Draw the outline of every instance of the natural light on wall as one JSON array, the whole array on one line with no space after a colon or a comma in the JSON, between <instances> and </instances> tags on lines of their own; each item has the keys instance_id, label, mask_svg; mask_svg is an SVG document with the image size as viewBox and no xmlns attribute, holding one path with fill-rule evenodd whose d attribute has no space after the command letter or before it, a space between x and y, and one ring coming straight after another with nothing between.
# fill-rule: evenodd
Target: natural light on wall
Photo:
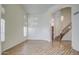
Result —
<instances>
[{"instance_id":1,"label":"natural light on wall","mask_svg":"<svg viewBox=\"0 0 79 59\"><path fill-rule=\"evenodd\" d=\"M27 28L28 27L24 26L24 37L28 36L27 35Z\"/></svg>"},{"instance_id":2,"label":"natural light on wall","mask_svg":"<svg viewBox=\"0 0 79 59\"><path fill-rule=\"evenodd\" d=\"M61 23L64 19L64 16L61 16Z\"/></svg>"},{"instance_id":3,"label":"natural light on wall","mask_svg":"<svg viewBox=\"0 0 79 59\"><path fill-rule=\"evenodd\" d=\"M5 40L5 20L3 19L1 19L1 41L4 42Z\"/></svg>"}]
</instances>

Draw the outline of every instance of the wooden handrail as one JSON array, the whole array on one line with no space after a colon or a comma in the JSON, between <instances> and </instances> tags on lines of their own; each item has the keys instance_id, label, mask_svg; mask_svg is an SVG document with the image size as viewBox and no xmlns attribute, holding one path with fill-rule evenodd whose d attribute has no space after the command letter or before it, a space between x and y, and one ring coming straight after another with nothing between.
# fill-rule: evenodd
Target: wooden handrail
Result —
<instances>
[{"instance_id":1,"label":"wooden handrail","mask_svg":"<svg viewBox=\"0 0 79 59\"><path fill-rule=\"evenodd\" d=\"M67 30L68 29L72 28L71 27L71 23L67 25L62 31L62 32Z\"/></svg>"},{"instance_id":2,"label":"wooden handrail","mask_svg":"<svg viewBox=\"0 0 79 59\"><path fill-rule=\"evenodd\" d=\"M62 31L55 39L56 40L60 39L59 40L61 41L64 35L68 33L71 29L72 28L71 23L67 25Z\"/></svg>"}]
</instances>

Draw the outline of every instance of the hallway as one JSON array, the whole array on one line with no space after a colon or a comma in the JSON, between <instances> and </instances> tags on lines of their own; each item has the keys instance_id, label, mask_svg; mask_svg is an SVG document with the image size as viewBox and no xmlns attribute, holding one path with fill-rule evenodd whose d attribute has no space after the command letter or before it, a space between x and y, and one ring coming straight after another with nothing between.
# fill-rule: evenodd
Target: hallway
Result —
<instances>
[{"instance_id":1,"label":"hallway","mask_svg":"<svg viewBox=\"0 0 79 59\"><path fill-rule=\"evenodd\" d=\"M72 42L68 41L62 41L61 44L57 41L54 41L53 44L50 44L50 42L39 40L41 41L35 40L29 40L31 41L27 41L16 46L11 49L8 50L3 53L3 55L78 55L79 53L79 52L75 51L71 48L71 44L70 43Z\"/></svg>"}]
</instances>

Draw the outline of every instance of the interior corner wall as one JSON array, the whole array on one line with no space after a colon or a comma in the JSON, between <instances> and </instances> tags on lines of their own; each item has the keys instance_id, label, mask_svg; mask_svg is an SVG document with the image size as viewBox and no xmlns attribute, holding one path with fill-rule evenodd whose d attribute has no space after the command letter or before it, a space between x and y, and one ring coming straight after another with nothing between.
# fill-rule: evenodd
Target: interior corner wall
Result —
<instances>
[{"instance_id":1,"label":"interior corner wall","mask_svg":"<svg viewBox=\"0 0 79 59\"><path fill-rule=\"evenodd\" d=\"M20 5L18 5L14 4L16 5L12 4L11 5L9 4L5 5L3 5L5 9L5 13L4 17L5 21L5 40L6 41L2 42L2 50L4 51L8 49L13 47L18 44L21 43L27 39L24 39L23 31L24 23L24 17L25 13L23 9L22 9Z\"/></svg>"},{"instance_id":2,"label":"interior corner wall","mask_svg":"<svg viewBox=\"0 0 79 59\"><path fill-rule=\"evenodd\" d=\"M61 30L63 30L67 25L71 23L71 7L66 7L62 9L61 10L61 16L65 17L64 18L64 20L62 22ZM71 41L72 39L72 30L70 30L63 38L62 40L67 40Z\"/></svg>"},{"instance_id":3,"label":"interior corner wall","mask_svg":"<svg viewBox=\"0 0 79 59\"><path fill-rule=\"evenodd\" d=\"M50 41L50 21L51 19L49 15L45 13L41 15L37 15L29 16L28 23L28 30L29 28L28 32L29 30L28 35L28 39L31 40L41 40ZM37 18L37 20L34 19Z\"/></svg>"},{"instance_id":4,"label":"interior corner wall","mask_svg":"<svg viewBox=\"0 0 79 59\"><path fill-rule=\"evenodd\" d=\"M72 8L72 48L78 51L79 51L79 4L75 5L73 5Z\"/></svg>"}]
</instances>

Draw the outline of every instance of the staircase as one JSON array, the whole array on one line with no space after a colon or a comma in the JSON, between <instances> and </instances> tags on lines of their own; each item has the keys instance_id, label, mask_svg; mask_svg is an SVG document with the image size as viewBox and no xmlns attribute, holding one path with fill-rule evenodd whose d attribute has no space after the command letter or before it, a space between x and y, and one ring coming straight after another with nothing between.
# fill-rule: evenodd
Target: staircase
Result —
<instances>
[{"instance_id":1,"label":"staircase","mask_svg":"<svg viewBox=\"0 0 79 59\"><path fill-rule=\"evenodd\" d=\"M72 28L71 23L67 25L58 36L54 37L56 38L54 39L61 42L62 39L71 29Z\"/></svg>"}]
</instances>

